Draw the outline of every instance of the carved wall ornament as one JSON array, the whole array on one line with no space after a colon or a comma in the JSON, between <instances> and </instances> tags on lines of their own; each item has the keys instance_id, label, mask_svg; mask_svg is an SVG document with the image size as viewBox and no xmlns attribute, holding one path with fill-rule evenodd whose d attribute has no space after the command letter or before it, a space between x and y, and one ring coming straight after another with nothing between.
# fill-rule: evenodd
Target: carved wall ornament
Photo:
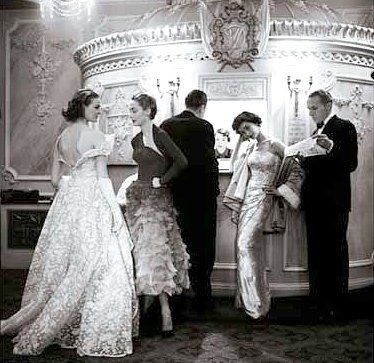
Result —
<instances>
[{"instance_id":1,"label":"carved wall ornament","mask_svg":"<svg viewBox=\"0 0 374 363\"><path fill-rule=\"evenodd\" d=\"M52 80L55 69L54 61L47 52L46 53L44 46L42 52L38 53L38 56L34 58L33 62L31 63L32 71L32 75L36 78L40 80Z\"/></svg>"},{"instance_id":2,"label":"carved wall ornament","mask_svg":"<svg viewBox=\"0 0 374 363\"><path fill-rule=\"evenodd\" d=\"M47 83L53 81L53 76L56 70L56 65L60 62L54 60L49 54L46 50L46 43L45 34L42 37L42 49L34 59L31 65L32 67L31 71L34 78L38 79L38 83L39 89L37 99L35 100L36 112L36 116L38 117L40 125L43 127L45 124L47 119L51 116L53 107L54 107L53 103L47 100L47 96L46 89Z\"/></svg>"},{"instance_id":3,"label":"carved wall ornament","mask_svg":"<svg viewBox=\"0 0 374 363\"><path fill-rule=\"evenodd\" d=\"M351 24L331 23L325 23L313 21L299 20L294 19L292 20L275 20L277 19L271 21L270 34L271 37L282 36L295 37L293 36L302 37L328 39L350 40L362 44L372 44L374 40L374 29Z\"/></svg>"},{"instance_id":4,"label":"carved wall ornament","mask_svg":"<svg viewBox=\"0 0 374 363\"><path fill-rule=\"evenodd\" d=\"M340 108L349 107L353 115L352 120L356 128L357 133L359 142L362 142L366 134L373 131L372 125L368 125L364 118L362 116L363 110L365 109L369 112L374 108L374 104L371 102L364 101L362 96L363 92L361 85L356 84L352 90L349 98L334 98L333 103Z\"/></svg>"},{"instance_id":5,"label":"carved wall ornament","mask_svg":"<svg viewBox=\"0 0 374 363\"><path fill-rule=\"evenodd\" d=\"M220 72L228 65L236 69L244 65L248 65L253 72L254 70L251 64L257 55L258 57L264 48L268 38L270 22L268 0L263 0L261 5L258 9L254 9L253 2L251 7L244 6L241 1L234 1L224 2L223 9L216 7L213 12L202 0L201 12L202 24L202 40L208 54L221 65Z\"/></svg>"},{"instance_id":6,"label":"carved wall ornament","mask_svg":"<svg viewBox=\"0 0 374 363\"><path fill-rule=\"evenodd\" d=\"M336 75L330 70L326 70L321 73L320 78L318 81L317 86L319 89L323 89L328 91L332 89L335 85L337 81Z\"/></svg>"},{"instance_id":7,"label":"carved wall ornament","mask_svg":"<svg viewBox=\"0 0 374 363\"><path fill-rule=\"evenodd\" d=\"M127 154L126 146L126 142L132 139L133 135L133 124L128 114L124 114L119 116L114 116L108 117L107 127L108 133L115 133L115 146L118 151L118 156L125 159Z\"/></svg>"},{"instance_id":8,"label":"carved wall ornament","mask_svg":"<svg viewBox=\"0 0 374 363\"><path fill-rule=\"evenodd\" d=\"M273 58L277 59L293 57L291 58L298 58L301 60L309 58L313 58L317 59L321 61L327 61L331 62L351 64L363 66L372 68L374 65L374 57L371 55L358 55L348 51L346 52L324 51L312 51L276 49L267 49L263 57L266 58Z\"/></svg>"},{"instance_id":9,"label":"carved wall ornament","mask_svg":"<svg viewBox=\"0 0 374 363\"><path fill-rule=\"evenodd\" d=\"M22 28L22 33L19 34L17 29L21 21L17 21L9 31L9 34L13 32L10 42L10 46L15 49L27 52L34 48L39 48L41 41L43 35L47 29L42 23L35 23L24 25Z\"/></svg>"},{"instance_id":10,"label":"carved wall ornament","mask_svg":"<svg viewBox=\"0 0 374 363\"><path fill-rule=\"evenodd\" d=\"M12 169L3 165L1 165L0 168L0 172L2 180L3 181L8 183L12 185L17 183L16 176L17 178L17 173Z\"/></svg>"},{"instance_id":11,"label":"carved wall ornament","mask_svg":"<svg viewBox=\"0 0 374 363\"><path fill-rule=\"evenodd\" d=\"M174 54L163 54L151 55L147 54L134 56L129 57L118 61L114 60L113 61L107 60L99 64L95 64L82 67L82 75L85 80L92 76L103 73L108 72L115 70L138 67L150 65L155 64L162 62L171 62L183 60L188 62L189 61L205 61L210 58L202 51L198 50L195 52L189 52Z\"/></svg>"},{"instance_id":12,"label":"carved wall ornament","mask_svg":"<svg viewBox=\"0 0 374 363\"><path fill-rule=\"evenodd\" d=\"M80 66L93 58L105 54L109 51L129 51L134 49L145 48L149 47L151 45L156 45L169 44L173 42L201 40L200 24L196 22L183 23L183 24L160 26L153 28L131 30L119 33L114 33L93 39L81 45L74 54L74 61Z\"/></svg>"},{"instance_id":13,"label":"carved wall ornament","mask_svg":"<svg viewBox=\"0 0 374 363\"><path fill-rule=\"evenodd\" d=\"M134 127L129 115L128 106L132 96L140 91L137 79L136 81L129 81L116 84L102 84L98 85L103 89L101 98L104 106L102 111L104 111L100 120L100 128L107 134L115 134L115 142L114 149L109 158L109 164L122 165L133 165L131 141L134 133Z\"/></svg>"},{"instance_id":14,"label":"carved wall ornament","mask_svg":"<svg viewBox=\"0 0 374 363\"><path fill-rule=\"evenodd\" d=\"M124 88L118 88L115 93L113 102L111 106L110 114L122 114L124 115L128 113L128 104L130 100L128 93Z\"/></svg>"},{"instance_id":15,"label":"carved wall ornament","mask_svg":"<svg viewBox=\"0 0 374 363\"><path fill-rule=\"evenodd\" d=\"M39 119L40 125L43 127L52 114L52 113L54 106L48 99L47 101L46 94L44 93L39 93L37 98L35 102L36 112L36 114Z\"/></svg>"},{"instance_id":16,"label":"carved wall ornament","mask_svg":"<svg viewBox=\"0 0 374 363\"><path fill-rule=\"evenodd\" d=\"M40 182L45 186L50 177L50 170L51 148L59 130L58 125L62 120L58 111L62 105L60 90L65 93L69 83L76 84L80 83L80 77L64 79L64 72L78 71L71 68L71 52L75 41L71 37L67 38L57 30L52 32L38 20L14 18L13 22L5 28L5 88L5 92L7 96L5 100L5 169L14 171L13 175L7 174L6 178L11 182L11 178L18 182L22 183L21 187ZM56 83L57 72L59 77Z\"/></svg>"},{"instance_id":17,"label":"carved wall ornament","mask_svg":"<svg viewBox=\"0 0 374 363\"><path fill-rule=\"evenodd\" d=\"M263 83L256 83L251 80L242 79L244 80L229 80L221 81L223 80L209 81L206 84L206 92L212 97L216 99L219 98L263 98Z\"/></svg>"}]
</instances>

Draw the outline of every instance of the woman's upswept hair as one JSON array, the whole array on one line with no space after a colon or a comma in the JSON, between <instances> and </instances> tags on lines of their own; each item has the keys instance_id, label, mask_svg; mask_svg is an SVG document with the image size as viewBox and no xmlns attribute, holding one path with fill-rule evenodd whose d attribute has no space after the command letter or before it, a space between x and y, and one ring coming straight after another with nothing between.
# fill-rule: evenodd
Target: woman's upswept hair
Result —
<instances>
[{"instance_id":1,"label":"woman's upswept hair","mask_svg":"<svg viewBox=\"0 0 374 363\"><path fill-rule=\"evenodd\" d=\"M70 122L75 122L79 118L84 118L84 106L88 106L94 99L99 98L99 95L91 89L79 89L74 95L72 99L68 102L68 106L62 110L62 114L65 119Z\"/></svg>"},{"instance_id":2,"label":"woman's upswept hair","mask_svg":"<svg viewBox=\"0 0 374 363\"><path fill-rule=\"evenodd\" d=\"M240 125L244 122L249 122L254 124L258 126L260 126L262 122L261 118L257 115L253 113L245 111L236 116L235 118L232 125L233 130L237 131Z\"/></svg>"},{"instance_id":3,"label":"woman's upswept hair","mask_svg":"<svg viewBox=\"0 0 374 363\"><path fill-rule=\"evenodd\" d=\"M136 101L141 107L143 110L150 109L150 114L149 116L151 120L153 120L157 112L157 104L155 98L152 97L147 94L140 93L135 95L132 98L132 100Z\"/></svg>"}]
</instances>

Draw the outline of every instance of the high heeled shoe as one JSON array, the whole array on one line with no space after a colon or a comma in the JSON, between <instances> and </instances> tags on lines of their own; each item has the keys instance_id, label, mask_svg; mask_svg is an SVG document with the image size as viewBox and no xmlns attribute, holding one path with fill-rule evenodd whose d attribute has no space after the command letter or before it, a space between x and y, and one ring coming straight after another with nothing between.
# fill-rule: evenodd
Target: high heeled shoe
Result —
<instances>
[{"instance_id":1,"label":"high heeled shoe","mask_svg":"<svg viewBox=\"0 0 374 363\"><path fill-rule=\"evenodd\" d=\"M166 338L174 335L173 325L172 320L171 313L167 313L169 314L162 314L162 330L161 332L162 336Z\"/></svg>"}]
</instances>

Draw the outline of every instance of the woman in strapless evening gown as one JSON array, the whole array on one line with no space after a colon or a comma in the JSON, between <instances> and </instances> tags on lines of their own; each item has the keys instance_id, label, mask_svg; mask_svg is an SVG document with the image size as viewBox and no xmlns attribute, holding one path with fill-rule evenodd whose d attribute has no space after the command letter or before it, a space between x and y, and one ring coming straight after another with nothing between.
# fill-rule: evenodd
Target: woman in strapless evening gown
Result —
<instances>
[{"instance_id":1,"label":"woman in strapless evening gown","mask_svg":"<svg viewBox=\"0 0 374 363\"><path fill-rule=\"evenodd\" d=\"M233 176L224 198L224 203L233 210L234 221L238 224L236 241L237 253L237 281L236 306L244 309L249 316L255 319L267 316L270 306L270 292L266 274L266 239L269 233L282 233L286 230L287 219L284 214L288 210L297 209L300 201L299 195L302 179L301 169L295 159L284 158L284 145L278 141L267 137L260 131L261 119L257 115L247 112L243 112L234 119L233 128L240 136L239 142L233 156L234 168ZM247 147L243 150L239 147L246 142Z\"/></svg>"},{"instance_id":2,"label":"woman in strapless evening gown","mask_svg":"<svg viewBox=\"0 0 374 363\"><path fill-rule=\"evenodd\" d=\"M156 102L153 97L145 94L140 94L133 97L130 106L130 115L135 126L140 126L141 130L132 140L133 152L133 158L138 164L138 178L128 188L126 194L126 218L134 244L134 254L137 295L145 295L145 305L149 305L149 301L158 295L161 307L162 323L162 332L166 335L171 335L173 328L168 299L168 296L181 293L183 289L189 288L188 270L189 266L189 256L183 243L177 223L169 183L188 165L185 157L166 132L155 126L152 121L156 115L157 109Z\"/></svg>"},{"instance_id":3,"label":"woman in strapless evening gown","mask_svg":"<svg viewBox=\"0 0 374 363\"><path fill-rule=\"evenodd\" d=\"M96 122L100 112L100 98L95 92L85 89L77 92L63 113L70 125L65 128L58 138L54 149L52 173L52 183L57 190L46 219L33 255L22 299L21 310L6 320L1 321L1 334L16 334L14 350L14 354L27 355L39 355L48 345L57 344L65 348L75 348L80 355L115 357L124 356L132 353L132 334L137 335L137 321L133 321L133 316L137 316L137 299L133 277L132 242L120 209L116 201L112 185L107 173L106 160L113 145L114 139L105 139L104 134L88 127L88 121Z\"/></svg>"}]
</instances>

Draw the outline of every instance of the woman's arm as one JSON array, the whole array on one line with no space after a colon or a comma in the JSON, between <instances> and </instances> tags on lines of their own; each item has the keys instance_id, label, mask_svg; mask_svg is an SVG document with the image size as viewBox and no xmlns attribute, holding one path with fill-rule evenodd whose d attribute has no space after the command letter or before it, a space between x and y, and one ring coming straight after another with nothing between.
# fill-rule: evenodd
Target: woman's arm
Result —
<instances>
[{"instance_id":1,"label":"woman's arm","mask_svg":"<svg viewBox=\"0 0 374 363\"><path fill-rule=\"evenodd\" d=\"M158 134L159 140L163 146L168 156L173 160L172 164L166 172L165 174L160 177L160 184L167 184L171 180L177 176L181 171L187 167L188 163L186 158L182 152L171 139L167 133L161 130Z\"/></svg>"},{"instance_id":2,"label":"woman's arm","mask_svg":"<svg viewBox=\"0 0 374 363\"><path fill-rule=\"evenodd\" d=\"M58 185L61 177L61 172L62 166L60 161L59 160L59 156L58 145L60 138L59 136L54 146L52 158L51 175L51 181L52 185L56 191L58 189Z\"/></svg>"},{"instance_id":3,"label":"woman's arm","mask_svg":"<svg viewBox=\"0 0 374 363\"><path fill-rule=\"evenodd\" d=\"M113 223L112 227L113 231L118 232L123 225L124 221L123 216L118 203L115 195L113 186L108 174L107 165L107 156L102 155L96 157L96 166L98 185L101 192L109 206L112 213ZM100 132L96 132L92 135L93 137L93 142L94 148L100 148L103 144L105 140L105 136Z\"/></svg>"}]
</instances>

